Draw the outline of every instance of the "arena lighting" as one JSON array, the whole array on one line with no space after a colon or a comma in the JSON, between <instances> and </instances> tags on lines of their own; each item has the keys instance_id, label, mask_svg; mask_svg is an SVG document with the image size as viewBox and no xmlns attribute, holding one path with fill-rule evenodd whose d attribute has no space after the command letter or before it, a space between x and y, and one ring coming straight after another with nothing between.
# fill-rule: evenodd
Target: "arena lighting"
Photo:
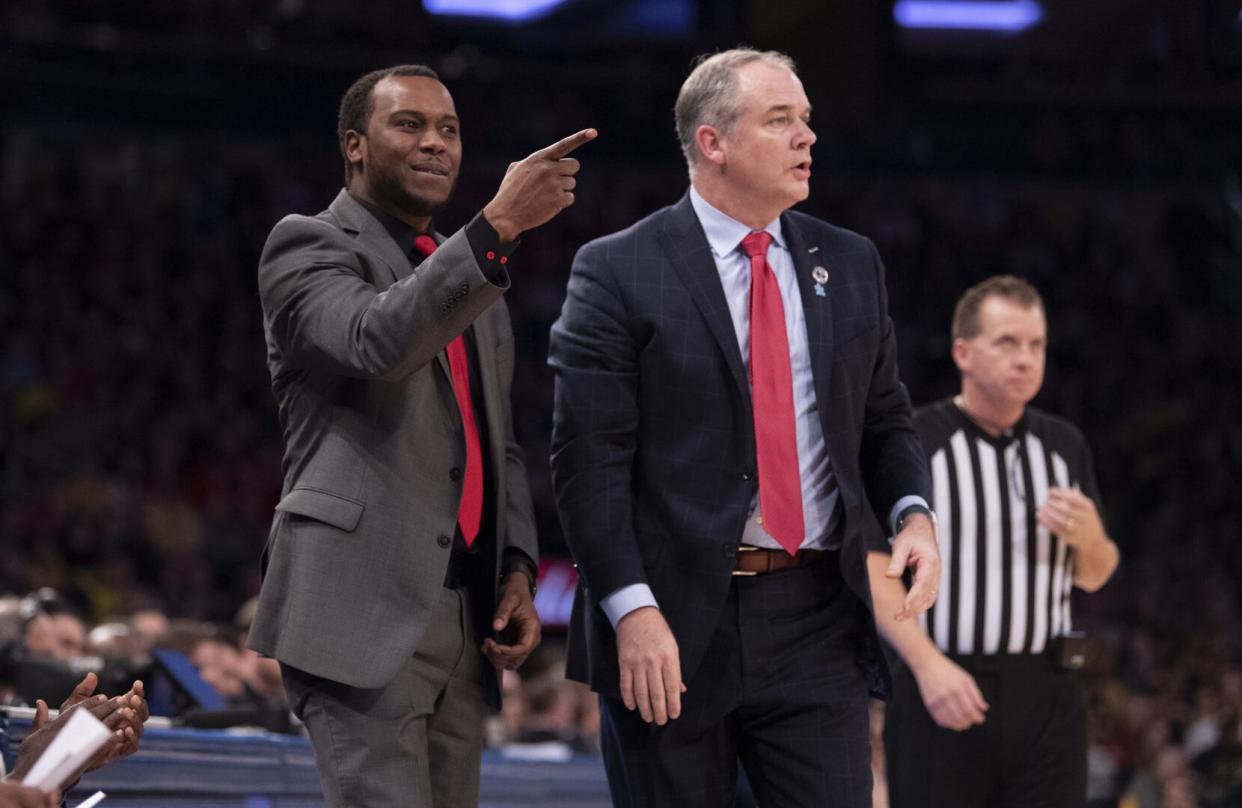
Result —
<instances>
[{"instance_id":1,"label":"arena lighting","mask_svg":"<svg viewBox=\"0 0 1242 808\"><path fill-rule=\"evenodd\" d=\"M975 3L968 0L898 0L894 5L893 15L896 22L903 28L976 31L998 33L1019 33L1039 23L1043 17L1043 11L1037 0L981 0Z\"/></svg>"},{"instance_id":2,"label":"arena lighting","mask_svg":"<svg viewBox=\"0 0 1242 808\"><path fill-rule=\"evenodd\" d=\"M431 14L450 16L464 16L497 19L512 22L525 22L544 16L569 0L423 0L424 9Z\"/></svg>"},{"instance_id":3,"label":"arena lighting","mask_svg":"<svg viewBox=\"0 0 1242 808\"><path fill-rule=\"evenodd\" d=\"M559 627L568 626L572 610L573 601L578 579L577 570L569 559L544 557L540 559L538 573L538 585L534 604L544 626Z\"/></svg>"}]
</instances>

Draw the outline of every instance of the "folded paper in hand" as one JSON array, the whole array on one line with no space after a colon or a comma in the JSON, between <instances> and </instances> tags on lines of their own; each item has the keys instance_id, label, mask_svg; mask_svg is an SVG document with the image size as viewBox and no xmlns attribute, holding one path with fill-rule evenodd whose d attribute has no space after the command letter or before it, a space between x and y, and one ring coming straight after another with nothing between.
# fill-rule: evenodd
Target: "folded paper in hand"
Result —
<instances>
[{"instance_id":1,"label":"folded paper in hand","mask_svg":"<svg viewBox=\"0 0 1242 808\"><path fill-rule=\"evenodd\" d=\"M47 790L60 787L76 772L84 766L109 739L112 734L102 722L83 707L74 711L71 717L23 779L22 784Z\"/></svg>"}]
</instances>

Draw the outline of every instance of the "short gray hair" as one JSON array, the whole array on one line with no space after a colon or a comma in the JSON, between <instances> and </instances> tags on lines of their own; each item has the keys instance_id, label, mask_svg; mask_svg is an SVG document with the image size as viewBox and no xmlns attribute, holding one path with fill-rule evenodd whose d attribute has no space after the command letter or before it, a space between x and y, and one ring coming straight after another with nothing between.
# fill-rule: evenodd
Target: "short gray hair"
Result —
<instances>
[{"instance_id":1,"label":"short gray hair","mask_svg":"<svg viewBox=\"0 0 1242 808\"><path fill-rule=\"evenodd\" d=\"M1026 309L1037 308L1044 310L1043 300L1035 287L1025 280L1011 275L999 275L990 277L970 288L960 297L956 304L951 325L951 336L955 339L969 340L979 335L981 331L981 308L988 298L995 297L1007 300Z\"/></svg>"},{"instance_id":2,"label":"short gray hair","mask_svg":"<svg viewBox=\"0 0 1242 808\"><path fill-rule=\"evenodd\" d=\"M694 68L681 87L674 108L677 133L681 148L689 166L693 169L699 157L694 134L701 124L711 125L727 136L741 113L741 105L737 96L737 69L753 62L763 61L785 68L796 74L796 65L790 57L777 51L762 51L752 48L741 47L696 58Z\"/></svg>"}]
</instances>

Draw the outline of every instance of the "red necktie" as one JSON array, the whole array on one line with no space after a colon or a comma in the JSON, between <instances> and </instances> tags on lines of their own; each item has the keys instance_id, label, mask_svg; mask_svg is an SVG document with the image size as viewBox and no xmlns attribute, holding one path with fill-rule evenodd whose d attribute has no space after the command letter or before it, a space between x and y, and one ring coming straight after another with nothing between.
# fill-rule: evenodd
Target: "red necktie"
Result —
<instances>
[{"instance_id":1,"label":"red necktie","mask_svg":"<svg viewBox=\"0 0 1242 808\"><path fill-rule=\"evenodd\" d=\"M469 547L478 535L481 520L483 492L482 466L480 444L470 390L469 360L463 336L459 335L446 348L452 383L465 434L466 446L466 465L458 516L458 522L465 542ZM418 235L414 241L414 248L424 256L431 256L437 245L433 238L427 235Z\"/></svg>"},{"instance_id":2,"label":"red necktie","mask_svg":"<svg viewBox=\"0 0 1242 808\"><path fill-rule=\"evenodd\" d=\"M760 509L764 529L792 555L800 548L805 534L789 348L779 283L765 256L773 237L765 231L756 231L743 238L742 247L751 260L750 338L750 366L758 473Z\"/></svg>"}]
</instances>

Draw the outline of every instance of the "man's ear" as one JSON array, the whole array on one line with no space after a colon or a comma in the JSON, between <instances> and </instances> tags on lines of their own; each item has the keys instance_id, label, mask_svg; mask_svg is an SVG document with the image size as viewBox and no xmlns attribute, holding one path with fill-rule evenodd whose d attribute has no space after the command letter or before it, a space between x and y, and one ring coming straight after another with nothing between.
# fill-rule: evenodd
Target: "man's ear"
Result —
<instances>
[{"instance_id":1,"label":"man's ear","mask_svg":"<svg viewBox=\"0 0 1242 808\"><path fill-rule=\"evenodd\" d=\"M361 133L356 130L351 129L346 131L344 138L344 154L351 167L356 167L365 162L366 150L366 138L364 133Z\"/></svg>"},{"instance_id":2,"label":"man's ear","mask_svg":"<svg viewBox=\"0 0 1242 808\"><path fill-rule=\"evenodd\" d=\"M715 127L709 124L702 124L695 130L695 143L699 151L700 156L705 160L718 166L724 166L726 162L726 152L721 134Z\"/></svg>"},{"instance_id":3,"label":"man's ear","mask_svg":"<svg viewBox=\"0 0 1242 808\"><path fill-rule=\"evenodd\" d=\"M951 355L960 372L963 372L968 369L970 357L970 347L965 339L960 338L956 338L952 340L951 349Z\"/></svg>"}]
</instances>

